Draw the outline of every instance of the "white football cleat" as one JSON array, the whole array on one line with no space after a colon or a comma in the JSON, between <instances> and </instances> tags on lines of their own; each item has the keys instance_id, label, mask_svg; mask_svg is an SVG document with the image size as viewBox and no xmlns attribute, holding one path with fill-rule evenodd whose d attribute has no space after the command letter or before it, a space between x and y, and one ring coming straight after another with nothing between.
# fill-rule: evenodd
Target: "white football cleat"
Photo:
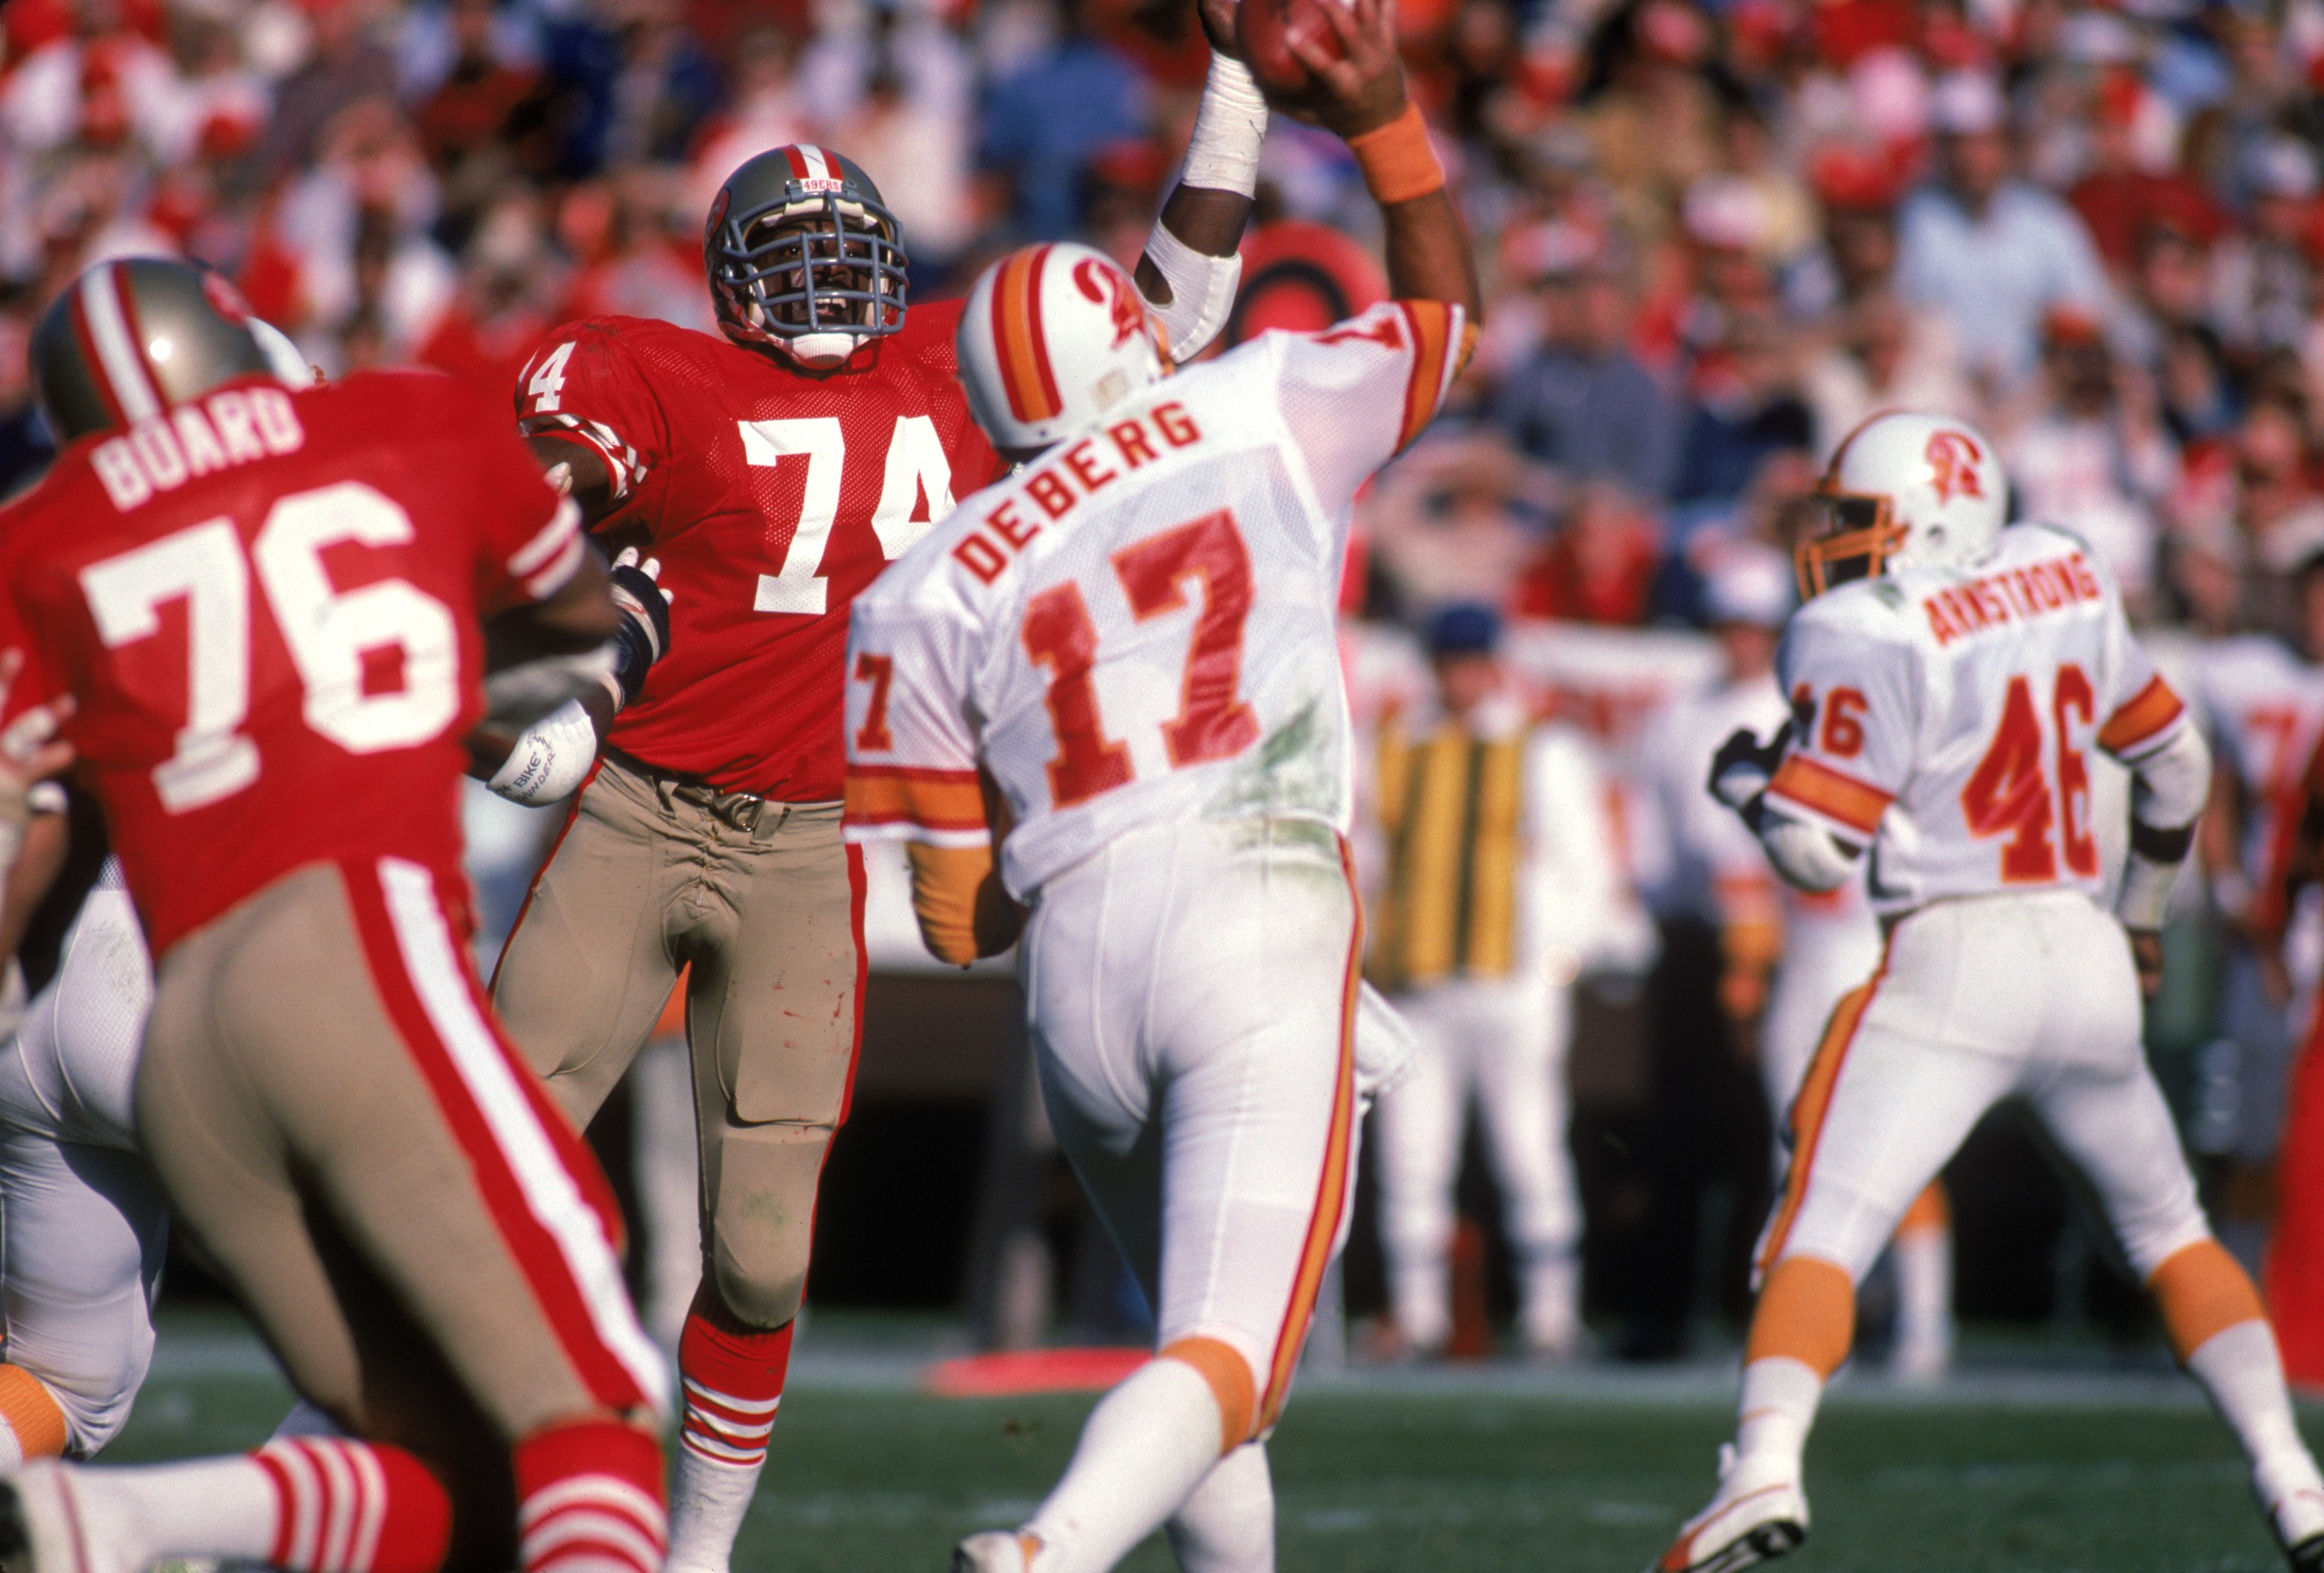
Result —
<instances>
[{"instance_id":1,"label":"white football cleat","mask_svg":"<svg viewBox=\"0 0 2324 1573\"><path fill-rule=\"evenodd\" d=\"M2310 1489L2295 1491L2267 1505L2269 1525L2294 1573L2324 1573L2324 1492Z\"/></svg>"},{"instance_id":2,"label":"white football cleat","mask_svg":"<svg viewBox=\"0 0 2324 1573\"><path fill-rule=\"evenodd\" d=\"M0 1573L140 1573L137 1559L108 1544L73 1486L74 1467L51 1458L27 1463L18 1473L0 1482Z\"/></svg>"},{"instance_id":3,"label":"white football cleat","mask_svg":"<svg viewBox=\"0 0 2324 1573\"><path fill-rule=\"evenodd\" d=\"M1016 1532L982 1532L967 1537L954 1550L951 1573L1028 1573L1041 1543L1038 1537Z\"/></svg>"},{"instance_id":4,"label":"white football cleat","mask_svg":"<svg viewBox=\"0 0 2324 1573\"><path fill-rule=\"evenodd\" d=\"M1683 1524L1676 1540L1646 1573L1731 1573L1782 1556L1798 1548L1806 1537L1810 1514L1795 1467L1739 1463L1731 1445L1721 1446L1720 1487L1709 1506Z\"/></svg>"}]
</instances>

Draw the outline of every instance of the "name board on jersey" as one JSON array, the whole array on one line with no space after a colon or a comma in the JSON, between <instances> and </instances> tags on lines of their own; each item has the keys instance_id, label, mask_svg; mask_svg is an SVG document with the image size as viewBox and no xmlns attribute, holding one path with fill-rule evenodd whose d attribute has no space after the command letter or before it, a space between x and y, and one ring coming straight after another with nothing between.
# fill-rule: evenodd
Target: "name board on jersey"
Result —
<instances>
[{"instance_id":1,"label":"name board on jersey","mask_svg":"<svg viewBox=\"0 0 2324 1573\"><path fill-rule=\"evenodd\" d=\"M91 466L116 511L125 512L198 476L301 447L305 437L290 396L281 389L263 385L220 391L137 423L125 433L105 439L90 453Z\"/></svg>"},{"instance_id":2,"label":"name board on jersey","mask_svg":"<svg viewBox=\"0 0 2324 1573\"><path fill-rule=\"evenodd\" d=\"M2012 568L1935 591L1922 601L1932 632L1941 649L1959 638L2102 599L2104 591L2082 553L2076 552L2068 557Z\"/></svg>"},{"instance_id":3,"label":"name board on jersey","mask_svg":"<svg viewBox=\"0 0 2324 1573\"><path fill-rule=\"evenodd\" d=\"M1171 450L1192 446L1203 435L1182 404L1171 400L1137 416L1104 426L1100 435L1074 439L1027 474L1021 490L999 503L953 549L952 556L983 584L991 584L1045 526L1042 519L1028 517L1028 500L1051 522L1064 519L1081 501Z\"/></svg>"}]
</instances>

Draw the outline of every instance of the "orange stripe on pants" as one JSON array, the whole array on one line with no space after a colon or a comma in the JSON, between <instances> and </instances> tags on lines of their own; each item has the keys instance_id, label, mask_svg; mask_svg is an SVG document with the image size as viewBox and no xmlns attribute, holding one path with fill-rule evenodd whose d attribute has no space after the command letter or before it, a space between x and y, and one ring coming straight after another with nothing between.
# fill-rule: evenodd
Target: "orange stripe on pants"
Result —
<instances>
[{"instance_id":1,"label":"orange stripe on pants","mask_svg":"<svg viewBox=\"0 0 2324 1573\"><path fill-rule=\"evenodd\" d=\"M1255 1431L1263 1432L1274 1424L1286 1399L1290 1381L1314 1314L1316 1300L1346 1204L1351 1154L1353 1142L1354 1038L1364 928L1350 847L1343 838L1340 842L1343 874L1348 881L1354 918L1344 978L1339 1063L1329 1130L1316 1200L1274 1354Z\"/></svg>"},{"instance_id":2,"label":"orange stripe on pants","mask_svg":"<svg viewBox=\"0 0 2324 1573\"><path fill-rule=\"evenodd\" d=\"M1887 950L1885 944L1881 964L1868 981L1843 997L1836 1007L1793 1105L1790 1119L1793 1154L1784 1192L1757 1263L1763 1276L1778 1259L1804 1199L1815 1154L1835 1086L1865 1014L1886 970Z\"/></svg>"}]
</instances>

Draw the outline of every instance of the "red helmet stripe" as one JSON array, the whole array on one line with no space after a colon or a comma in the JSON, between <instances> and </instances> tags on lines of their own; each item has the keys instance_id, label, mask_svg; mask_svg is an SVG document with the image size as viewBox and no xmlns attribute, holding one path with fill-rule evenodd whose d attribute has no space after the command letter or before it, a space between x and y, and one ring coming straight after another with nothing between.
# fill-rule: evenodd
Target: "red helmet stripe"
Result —
<instances>
[{"instance_id":1,"label":"red helmet stripe","mask_svg":"<svg viewBox=\"0 0 2324 1573\"><path fill-rule=\"evenodd\" d=\"M806 149L794 145L781 150L794 179L801 181L809 178L809 170L805 158Z\"/></svg>"},{"instance_id":2,"label":"red helmet stripe","mask_svg":"<svg viewBox=\"0 0 2324 1573\"><path fill-rule=\"evenodd\" d=\"M1041 283L1051 247L1046 244L1019 251L1004 260L995 281L991 303L991 325L997 360L1012 417L1023 422L1051 420L1062 411L1062 403L1046 347L1040 305Z\"/></svg>"},{"instance_id":3,"label":"red helmet stripe","mask_svg":"<svg viewBox=\"0 0 2324 1573\"><path fill-rule=\"evenodd\" d=\"M144 362L117 263L103 263L85 273L78 287L79 317L85 322L95 354L93 365L111 403L118 407L125 419L134 421L160 415L164 403Z\"/></svg>"}]
</instances>

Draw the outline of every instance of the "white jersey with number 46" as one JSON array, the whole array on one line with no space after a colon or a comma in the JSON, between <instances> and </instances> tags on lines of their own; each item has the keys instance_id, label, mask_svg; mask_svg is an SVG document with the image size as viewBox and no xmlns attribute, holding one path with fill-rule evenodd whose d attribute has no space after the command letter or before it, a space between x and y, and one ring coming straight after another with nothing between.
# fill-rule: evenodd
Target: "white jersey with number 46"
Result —
<instances>
[{"instance_id":1,"label":"white jersey with number 46","mask_svg":"<svg viewBox=\"0 0 2324 1573\"><path fill-rule=\"evenodd\" d=\"M1916 570L1845 584L1807 603L1791 620L1778 658L1779 676L1794 702L1796 736L1767 791L1769 805L1873 850L1868 885L1876 909L1893 915L1947 897L2069 886L2095 894L2102 883L2098 843L2092 827L2089 751L2095 746L2130 764L2149 757L2188 723L2182 704L2132 636L2111 577L2080 539L2057 528L2028 522L2003 529L1992 557L1972 568Z\"/></svg>"},{"instance_id":2,"label":"white jersey with number 46","mask_svg":"<svg viewBox=\"0 0 2324 1573\"><path fill-rule=\"evenodd\" d=\"M1431 301L1388 302L1325 333L1269 335L1122 400L1097 428L964 502L854 602L848 658L848 836L982 846L987 835L979 761L1000 786L1011 823L1001 860L1004 884L1021 899L1129 829L1183 818L1295 817L1347 831L1351 800L1349 722L1335 639L1335 605L1353 496L1367 477L1427 424L1449 386L1462 328L1459 308Z\"/></svg>"}]
</instances>

